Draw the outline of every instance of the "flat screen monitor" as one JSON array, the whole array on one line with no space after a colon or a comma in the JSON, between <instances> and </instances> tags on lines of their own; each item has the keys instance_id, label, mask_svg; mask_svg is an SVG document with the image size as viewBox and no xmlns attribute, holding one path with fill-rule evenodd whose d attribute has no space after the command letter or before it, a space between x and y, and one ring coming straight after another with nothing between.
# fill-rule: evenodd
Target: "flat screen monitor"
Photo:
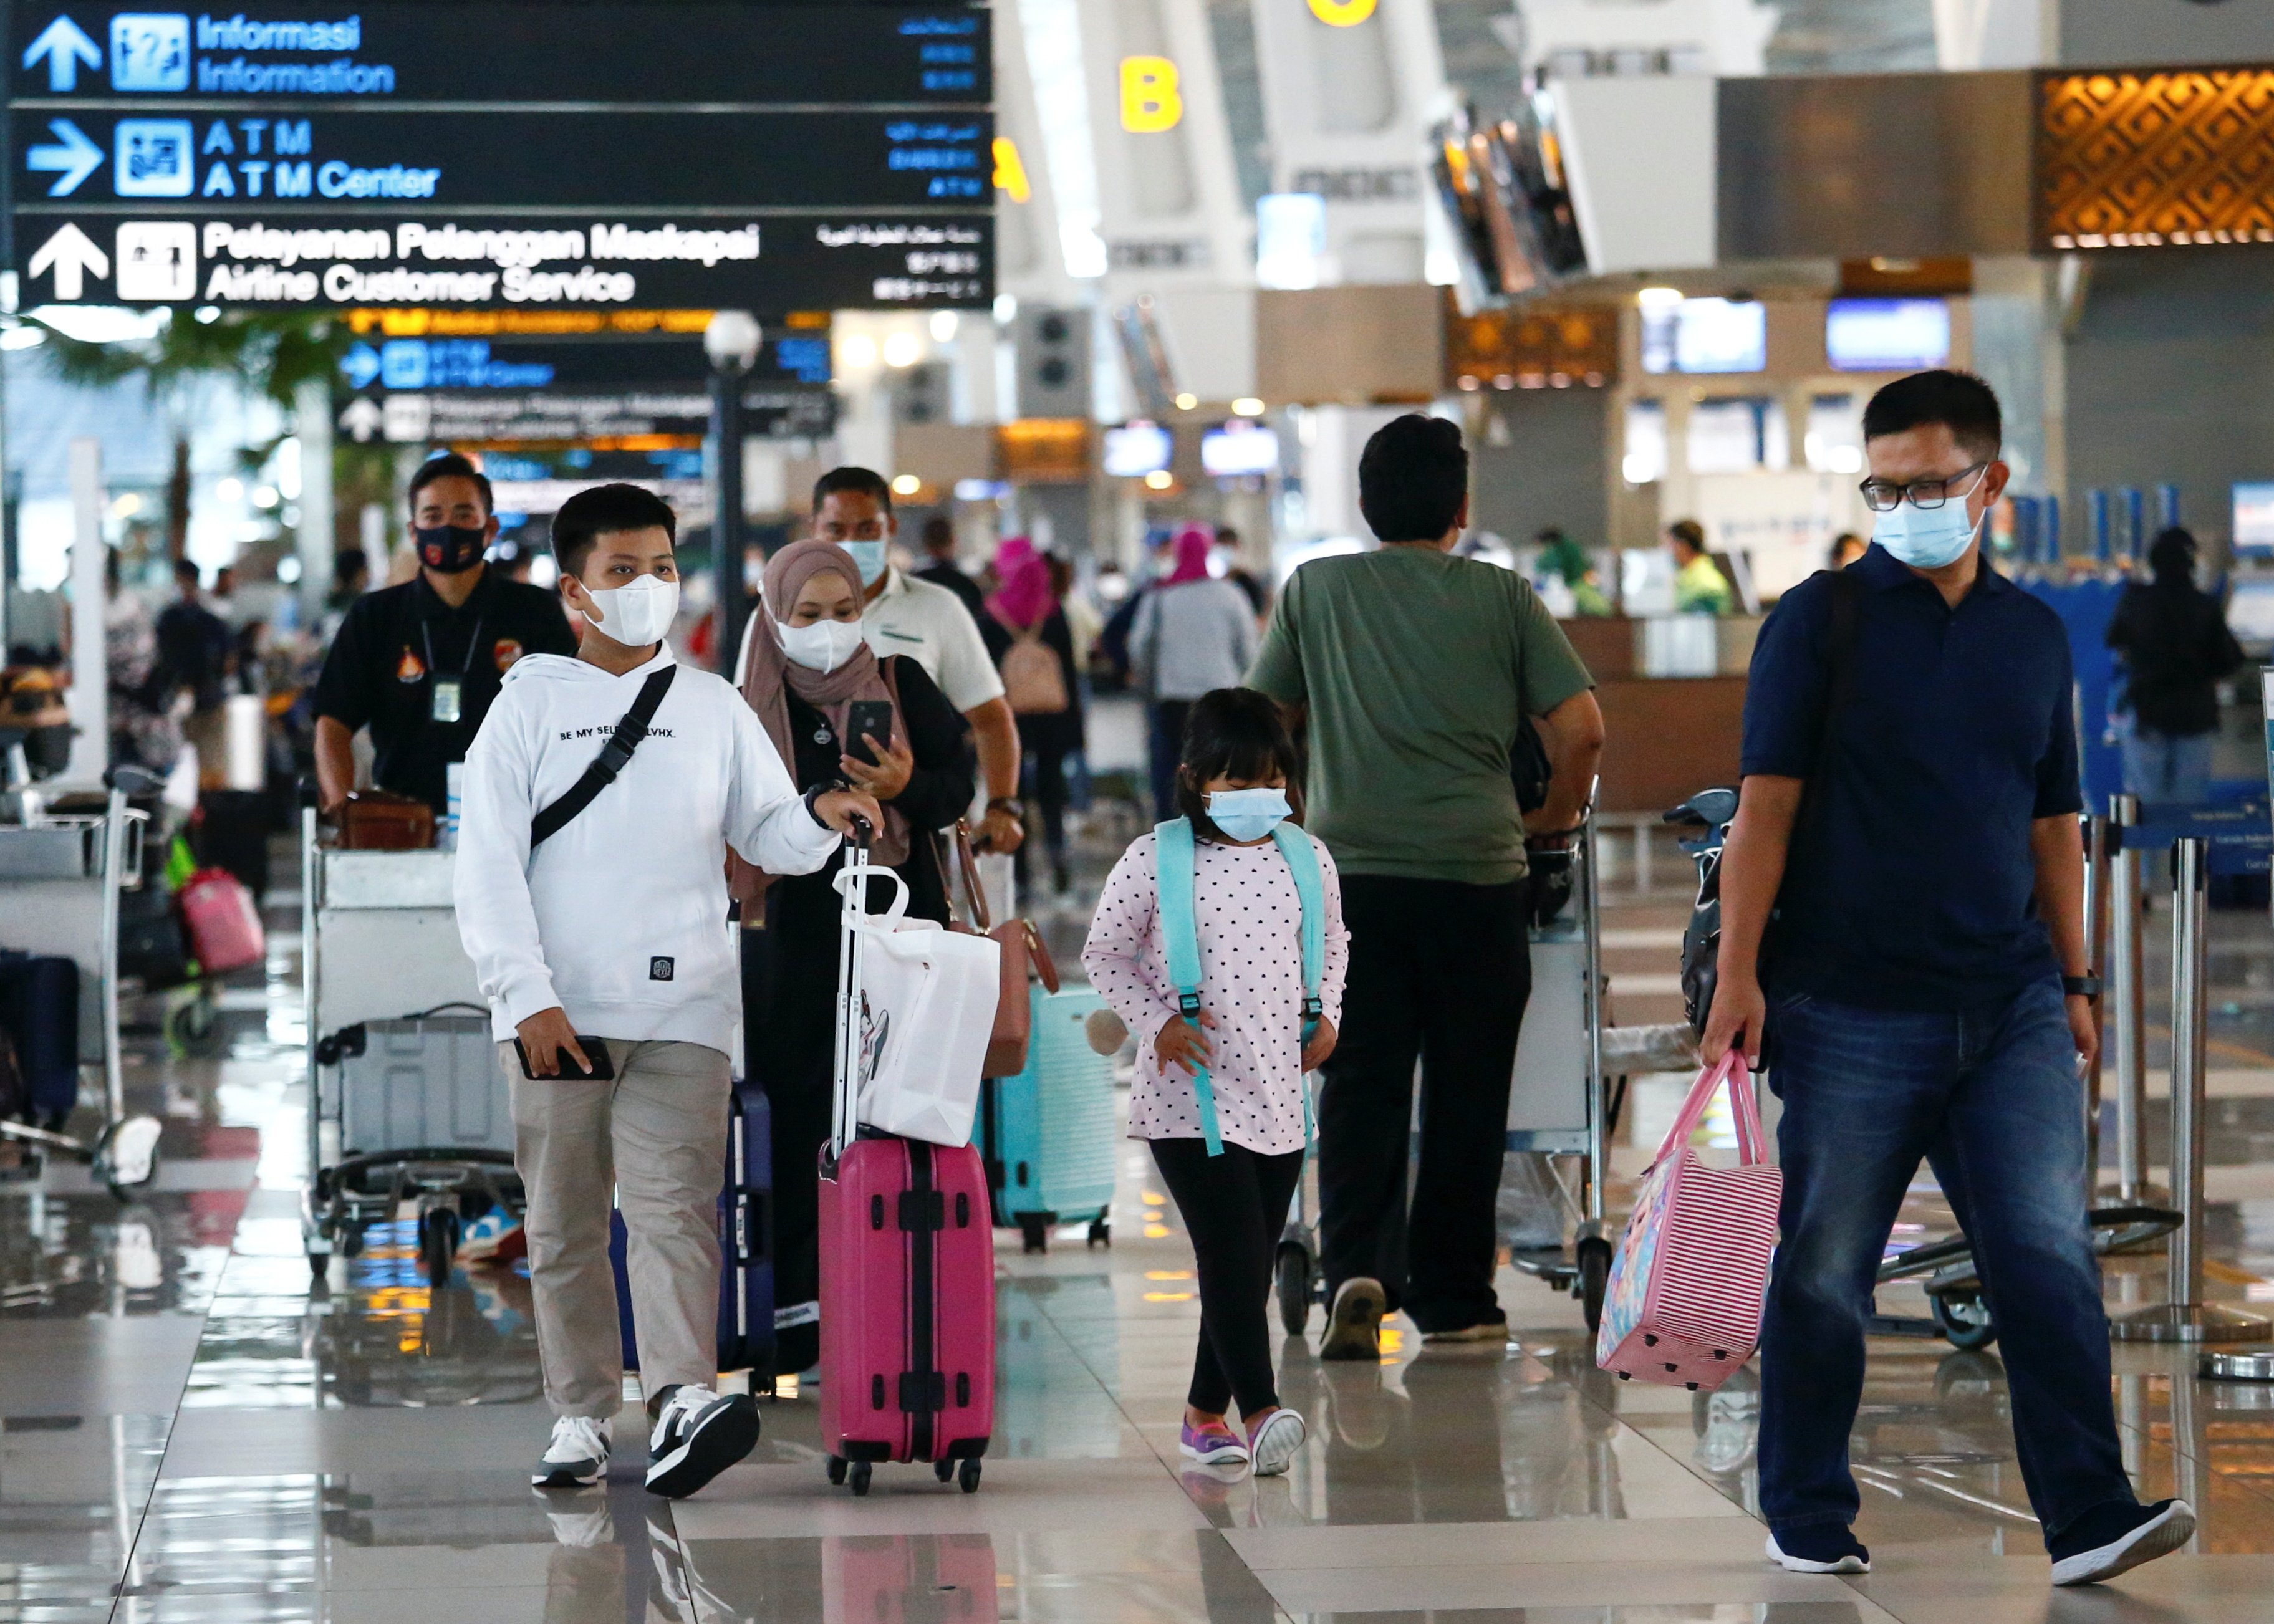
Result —
<instances>
[{"instance_id":1,"label":"flat screen monitor","mask_svg":"<svg viewBox=\"0 0 2274 1624\"><path fill-rule=\"evenodd\" d=\"M1209 477L1222 478L1270 475L1279 468L1279 446L1276 432L1264 425L1243 419L1237 419L1205 432L1201 444L1203 469Z\"/></svg>"},{"instance_id":2,"label":"flat screen monitor","mask_svg":"<svg viewBox=\"0 0 2274 1624\"><path fill-rule=\"evenodd\" d=\"M1140 421L1106 428L1103 435L1102 466L1106 476L1118 477L1141 477L1169 468L1173 452L1173 438L1169 429L1150 422Z\"/></svg>"},{"instance_id":3,"label":"flat screen monitor","mask_svg":"<svg viewBox=\"0 0 2274 1624\"><path fill-rule=\"evenodd\" d=\"M1696 297L1647 308L1643 312L1642 356L1646 373L1726 374L1760 372L1766 367L1766 305L1758 301L1734 301L1718 297Z\"/></svg>"},{"instance_id":4,"label":"flat screen monitor","mask_svg":"<svg viewBox=\"0 0 2274 1624\"><path fill-rule=\"evenodd\" d=\"M1950 356L1950 312L1945 301L1932 298L1836 298L1826 306L1826 344L1828 364L1835 371L1877 372L1909 372L1946 366Z\"/></svg>"},{"instance_id":5,"label":"flat screen monitor","mask_svg":"<svg viewBox=\"0 0 2274 1624\"><path fill-rule=\"evenodd\" d=\"M2274 554L2274 482L2236 483L2233 488L2232 541L2238 553Z\"/></svg>"},{"instance_id":6,"label":"flat screen monitor","mask_svg":"<svg viewBox=\"0 0 2274 1624\"><path fill-rule=\"evenodd\" d=\"M2227 607L2227 623L2236 637L2243 643L2263 645L2274 643L2274 579L2245 579L2235 583Z\"/></svg>"}]
</instances>

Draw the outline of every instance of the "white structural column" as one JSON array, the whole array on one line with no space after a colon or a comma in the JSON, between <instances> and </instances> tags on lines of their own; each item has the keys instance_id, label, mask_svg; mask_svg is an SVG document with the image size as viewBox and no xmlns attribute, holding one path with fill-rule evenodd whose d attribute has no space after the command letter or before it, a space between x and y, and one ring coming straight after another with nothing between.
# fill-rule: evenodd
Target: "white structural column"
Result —
<instances>
[{"instance_id":1,"label":"white structural column","mask_svg":"<svg viewBox=\"0 0 2274 1624\"><path fill-rule=\"evenodd\" d=\"M301 627L316 626L333 586L335 553L332 400L328 379L311 379L301 383L295 395L295 431L300 445L301 488L298 495L297 554L302 571L298 587Z\"/></svg>"},{"instance_id":2,"label":"white structural column","mask_svg":"<svg viewBox=\"0 0 2274 1624\"><path fill-rule=\"evenodd\" d=\"M1316 283L1411 283L1424 280L1430 189L1427 143L1430 125L1453 110L1434 18L1429 0L1250 0L1276 192L1316 194L1324 200L1325 237Z\"/></svg>"},{"instance_id":3,"label":"white structural column","mask_svg":"<svg viewBox=\"0 0 2274 1624\"><path fill-rule=\"evenodd\" d=\"M82 788L101 783L107 764L109 744L107 677L105 548L102 530L103 492L101 440L87 435L70 441L68 469L74 520L69 571L71 594L72 677L67 706L75 732L64 781Z\"/></svg>"}]
</instances>

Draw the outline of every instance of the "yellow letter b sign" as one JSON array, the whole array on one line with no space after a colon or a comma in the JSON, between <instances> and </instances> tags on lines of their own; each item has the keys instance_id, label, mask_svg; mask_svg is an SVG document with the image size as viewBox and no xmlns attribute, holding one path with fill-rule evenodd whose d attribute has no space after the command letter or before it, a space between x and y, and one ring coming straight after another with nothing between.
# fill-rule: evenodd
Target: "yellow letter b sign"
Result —
<instances>
[{"instance_id":1,"label":"yellow letter b sign","mask_svg":"<svg viewBox=\"0 0 2274 1624\"><path fill-rule=\"evenodd\" d=\"M1120 64L1121 120L1124 130L1136 133L1155 133L1171 130L1180 122L1183 109L1178 67L1170 58L1153 56L1134 56L1124 58Z\"/></svg>"}]
</instances>

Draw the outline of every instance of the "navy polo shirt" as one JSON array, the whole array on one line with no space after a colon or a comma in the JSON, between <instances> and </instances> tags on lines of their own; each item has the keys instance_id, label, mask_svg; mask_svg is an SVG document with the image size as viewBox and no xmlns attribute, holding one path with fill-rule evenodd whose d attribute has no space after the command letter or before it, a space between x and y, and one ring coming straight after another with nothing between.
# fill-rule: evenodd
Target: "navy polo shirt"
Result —
<instances>
[{"instance_id":1,"label":"navy polo shirt","mask_svg":"<svg viewBox=\"0 0 2274 1624\"><path fill-rule=\"evenodd\" d=\"M2059 974L2046 928L2035 911L2032 822L2082 810L2068 641L2054 611L1984 565L1974 587L1954 610L1930 583L1875 545L1849 571L1863 581L1849 695L1827 741L1822 735L1833 589L1821 575L1788 591L1761 629L1743 713L1743 773L1813 779L1780 893L1764 974L1778 999L1807 994L1868 1007L1954 1011L2002 1002L2031 981Z\"/></svg>"}]
</instances>

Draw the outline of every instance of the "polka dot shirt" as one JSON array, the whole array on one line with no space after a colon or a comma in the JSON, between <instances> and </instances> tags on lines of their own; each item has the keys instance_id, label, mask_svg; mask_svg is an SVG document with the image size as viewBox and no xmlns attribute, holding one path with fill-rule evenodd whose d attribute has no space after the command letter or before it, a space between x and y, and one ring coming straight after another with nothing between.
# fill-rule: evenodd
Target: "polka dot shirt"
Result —
<instances>
[{"instance_id":1,"label":"polka dot shirt","mask_svg":"<svg viewBox=\"0 0 2274 1624\"><path fill-rule=\"evenodd\" d=\"M1277 1154L1303 1147L1301 906L1291 871L1275 843L1241 848L1203 840L1195 843L1194 911L1202 966L1202 1007L1220 1023L1207 1033L1216 1055L1209 1070L1222 1139L1259 1154ZM1169 976L1157 908L1156 836L1148 832L1125 851L1105 884L1082 959L1093 986L1141 1041L1129 1115L1132 1139L1202 1139L1193 1080L1179 1065L1163 1072L1152 1040L1177 1012L1176 990ZM1312 840L1321 866L1325 919L1321 1003L1327 1018L1338 1026L1348 954L1337 870L1322 843Z\"/></svg>"}]
</instances>

